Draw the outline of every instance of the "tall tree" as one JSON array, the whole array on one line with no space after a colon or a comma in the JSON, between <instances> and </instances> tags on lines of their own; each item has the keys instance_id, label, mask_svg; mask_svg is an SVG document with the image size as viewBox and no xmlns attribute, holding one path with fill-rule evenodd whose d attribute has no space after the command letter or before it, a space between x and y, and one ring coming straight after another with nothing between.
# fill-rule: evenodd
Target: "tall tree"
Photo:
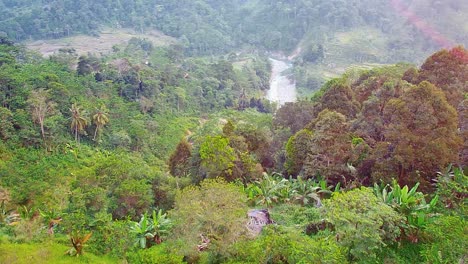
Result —
<instances>
[{"instance_id":1,"label":"tall tree","mask_svg":"<svg viewBox=\"0 0 468 264\"><path fill-rule=\"evenodd\" d=\"M45 141L45 130L44 126L45 118L53 112L55 105L55 103L50 100L49 93L50 92L46 90L41 88L32 91L27 101L30 107L32 117L34 122L40 125L42 139Z\"/></svg>"},{"instance_id":2,"label":"tall tree","mask_svg":"<svg viewBox=\"0 0 468 264\"><path fill-rule=\"evenodd\" d=\"M236 159L235 150L229 145L230 141L228 138L221 136L207 136L204 141L200 146L199 155L200 153L201 163L202 167L205 169L209 178L214 178L219 176L223 176L226 178L230 178L233 173L233 168L235 164Z\"/></svg>"},{"instance_id":3,"label":"tall tree","mask_svg":"<svg viewBox=\"0 0 468 264\"><path fill-rule=\"evenodd\" d=\"M105 105L100 105L102 106L98 109L96 109L96 113L93 116L93 122L96 126L96 127L93 139L95 141L97 137L101 135L103 127L109 122L108 111Z\"/></svg>"},{"instance_id":4,"label":"tall tree","mask_svg":"<svg viewBox=\"0 0 468 264\"><path fill-rule=\"evenodd\" d=\"M458 151L461 145L461 140L457 132L458 120L456 110L448 103L443 91L428 82L424 81L406 91L401 98L390 100L384 111L385 138L388 146L385 156L390 157L392 163L397 164L398 178L401 183L423 180L429 182L436 172L441 170L449 163L458 161ZM416 178L419 174L423 179L409 179L409 174Z\"/></svg>"},{"instance_id":5,"label":"tall tree","mask_svg":"<svg viewBox=\"0 0 468 264\"><path fill-rule=\"evenodd\" d=\"M279 108L274 117L274 126L277 128L289 128L291 133L295 133L303 128L315 118L318 112L317 111L312 103L308 101L300 101L293 103L287 103Z\"/></svg>"},{"instance_id":6,"label":"tall tree","mask_svg":"<svg viewBox=\"0 0 468 264\"><path fill-rule=\"evenodd\" d=\"M288 174L295 176L299 174L302 169L304 163L310 150L310 146L313 136L313 132L307 129L304 129L299 131L294 135L290 137L286 145L286 161L284 166Z\"/></svg>"},{"instance_id":7,"label":"tall tree","mask_svg":"<svg viewBox=\"0 0 468 264\"><path fill-rule=\"evenodd\" d=\"M428 58L426 60L419 71L416 78L413 77L413 85L423 81L428 81L442 89L446 96L448 101L453 107L457 107L459 103L463 100L463 95L468 93L468 85L465 84L468 82L468 51L464 48L459 46L449 50L442 50L433 54ZM410 75L408 72L406 76Z\"/></svg>"},{"instance_id":8,"label":"tall tree","mask_svg":"<svg viewBox=\"0 0 468 264\"><path fill-rule=\"evenodd\" d=\"M179 143L176 148L176 150L172 154L169 160L169 166L171 174L171 175L176 176L186 176L190 168L190 160L192 147L188 141L184 138Z\"/></svg>"},{"instance_id":9,"label":"tall tree","mask_svg":"<svg viewBox=\"0 0 468 264\"><path fill-rule=\"evenodd\" d=\"M344 115L348 118L354 118L360 110L360 106L359 102L355 98L354 93L349 85L347 84L347 80L343 79L334 79L325 85L330 87L326 90L321 98L318 106L319 110L329 109L330 110L335 111Z\"/></svg>"},{"instance_id":10,"label":"tall tree","mask_svg":"<svg viewBox=\"0 0 468 264\"><path fill-rule=\"evenodd\" d=\"M76 104L72 104L72 108L71 106L70 111L72 113L72 117L71 128L75 136L75 141L79 143L80 137L80 135L84 130L88 124L88 122L84 115L85 115L83 110Z\"/></svg>"},{"instance_id":11,"label":"tall tree","mask_svg":"<svg viewBox=\"0 0 468 264\"><path fill-rule=\"evenodd\" d=\"M314 132L309 144L309 150L308 155L303 165L305 177L313 177L319 175L326 178L329 182L333 183L342 182L347 183L351 175L346 165L350 156L351 150L351 144L349 134L349 125L346 120L345 116L337 112L326 109L319 114L318 117L307 127Z\"/></svg>"}]
</instances>

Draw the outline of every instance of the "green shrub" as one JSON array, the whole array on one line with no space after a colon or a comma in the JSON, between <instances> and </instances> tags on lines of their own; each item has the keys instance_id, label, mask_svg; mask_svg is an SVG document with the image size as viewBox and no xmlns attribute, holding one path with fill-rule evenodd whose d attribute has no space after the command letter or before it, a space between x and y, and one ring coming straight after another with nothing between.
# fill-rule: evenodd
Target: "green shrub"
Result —
<instances>
[{"instance_id":1,"label":"green shrub","mask_svg":"<svg viewBox=\"0 0 468 264\"><path fill-rule=\"evenodd\" d=\"M312 222L320 220L319 209L314 207L305 207L300 205L294 204L282 204L271 209L270 215L273 221L275 221L278 225L294 227L300 230L304 230L305 226Z\"/></svg>"},{"instance_id":2,"label":"green shrub","mask_svg":"<svg viewBox=\"0 0 468 264\"><path fill-rule=\"evenodd\" d=\"M347 263L346 254L346 249L338 245L334 237L316 237L312 238L293 231L282 228L279 226L266 226L261 234L256 240L245 241L239 242L232 247L231 256L228 263Z\"/></svg>"},{"instance_id":3,"label":"green shrub","mask_svg":"<svg viewBox=\"0 0 468 264\"><path fill-rule=\"evenodd\" d=\"M378 254L378 259L374 259L374 263L396 264L419 263L424 263L424 259L420 254L421 249L422 245L408 241L402 241L398 245L390 246Z\"/></svg>"},{"instance_id":4,"label":"green shrub","mask_svg":"<svg viewBox=\"0 0 468 264\"><path fill-rule=\"evenodd\" d=\"M309 145L313 137L313 132L307 129L303 129L298 131L295 135L291 136L287 142L286 147L286 158L285 167L289 175L297 175L302 168L304 161L307 157Z\"/></svg>"},{"instance_id":5,"label":"green shrub","mask_svg":"<svg viewBox=\"0 0 468 264\"><path fill-rule=\"evenodd\" d=\"M369 188L361 188L343 193L334 193L331 199L324 201L324 205L322 209L323 216L331 223L335 226L337 237L340 245L348 248L349 255L348 256L350 260L358 260L376 258L376 253L386 245L385 243L392 243L400 234L399 226L404 219L389 206L384 203L375 196Z\"/></svg>"},{"instance_id":6,"label":"green shrub","mask_svg":"<svg viewBox=\"0 0 468 264\"><path fill-rule=\"evenodd\" d=\"M129 232L128 221L112 221L109 214L100 214L93 220L93 235L91 241L89 242L89 246L88 250L98 255L103 254L108 254L112 256L121 258L133 245L133 235Z\"/></svg>"},{"instance_id":7,"label":"green shrub","mask_svg":"<svg viewBox=\"0 0 468 264\"><path fill-rule=\"evenodd\" d=\"M127 261L131 264L135 263L136 264L170 264L183 263L183 256L178 255L168 252L166 246L163 244L159 244L161 245L154 246L148 249L139 249L135 251L127 253Z\"/></svg>"},{"instance_id":8,"label":"green shrub","mask_svg":"<svg viewBox=\"0 0 468 264\"><path fill-rule=\"evenodd\" d=\"M434 222L428 225L427 226L425 231L429 237L429 242L424 245L421 253L428 263L465 263L468 259L468 255L467 251L468 247L468 226L466 220L455 216L442 216Z\"/></svg>"},{"instance_id":9,"label":"green shrub","mask_svg":"<svg viewBox=\"0 0 468 264\"><path fill-rule=\"evenodd\" d=\"M14 224L13 228L14 234L14 242L24 243L39 242L44 241L47 237L47 232L42 223L42 219L38 218L33 219L22 219Z\"/></svg>"},{"instance_id":10,"label":"green shrub","mask_svg":"<svg viewBox=\"0 0 468 264\"><path fill-rule=\"evenodd\" d=\"M455 213L461 216L466 216L468 213L468 199L467 195L468 191L468 175L466 175L462 168L457 168L450 165L446 170L442 172L438 172L437 185L437 193L441 199L439 200L441 207L443 211L451 214Z\"/></svg>"},{"instance_id":11,"label":"green shrub","mask_svg":"<svg viewBox=\"0 0 468 264\"><path fill-rule=\"evenodd\" d=\"M423 230L428 223L432 222L435 216L434 211L435 206L438 202L439 196L435 195L427 204L425 196L422 192L417 192L420 183L416 183L411 189L406 185L402 188L394 179L390 190L388 190L389 185L382 188L375 183L373 189L376 196L383 202L390 206L396 211L406 218L406 222L401 226L404 232L404 235L411 241L415 243L419 240L420 231Z\"/></svg>"},{"instance_id":12,"label":"green shrub","mask_svg":"<svg viewBox=\"0 0 468 264\"><path fill-rule=\"evenodd\" d=\"M208 179L202 182L200 187L190 186L181 191L176 197L174 209L169 212L169 217L174 220L173 234L168 241L174 243L173 247L178 253L195 259L199 254L196 247L204 240L209 240L208 245L208 251L218 251L218 253L223 254L227 247L232 244L246 234L247 213L248 209L246 205L245 197L238 186L232 183L227 183L219 178L216 179Z\"/></svg>"}]
</instances>

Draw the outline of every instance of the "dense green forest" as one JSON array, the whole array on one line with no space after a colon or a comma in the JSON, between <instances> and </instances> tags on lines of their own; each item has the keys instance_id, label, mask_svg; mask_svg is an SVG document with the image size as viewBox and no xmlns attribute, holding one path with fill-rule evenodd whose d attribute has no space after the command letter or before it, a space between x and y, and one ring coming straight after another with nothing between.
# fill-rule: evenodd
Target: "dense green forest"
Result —
<instances>
[{"instance_id":1,"label":"dense green forest","mask_svg":"<svg viewBox=\"0 0 468 264\"><path fill-rule=\"evenodd\" d=\"M467 43L466 31L467 27L464 15L468 9L466 2L457 0L443 1L405 1L404 5L400 1L338 0L325 0L251 1L240 0L230 1L209 0L199 1L148 0L136 1L132 0L110 1L41 1L37 0L17 1L1 0L0 4L1 16L0 31L15 40L57 38L80 33L97 34L103 26L109 26L114 28L129 27L142 31L152 28L156 28L171 36L178 37L190 52L199 54L228 52L235 48L243 47L264 48L268 50L280 50L291 51L303 40L308 39L306 48L310 49L319 45L330 45L337 32L347 31L362 27L372 27L386 38L384 47L387 52L371 59L382 61L408 60L421 59L420 56L440 47L431 39L431 35L421 31L414 19L430 18L435 30L442 32L451 43ZM355 56L370 56L374 54L358 54L357 49ZM409 12L413 16L404 16ZM372 45L379 46L379 42Z\"/></svg>"},{"instance_id":2,"label":"dense green forest","mask_svg":"<svg viewBox=\"0 0 468 264\"><path fill-rule=\"evenodd\" d=\"M257 97L268 82L268 61L259 57L242 58L242 67L221 57L216 61L186 57L173 47L153 47L143 40L135 39L108 57L78 57L68 50L46 60L2 38L0 71L1 95L0 159L1 213L0 224L2 263L21 263L25 256L42 261L69 262L59 251L71 246L70 254L83 254L79 261L150 263L209 262L290 263L323 261L329 263L390 261L394 263L421 262L453 262L466 258L466 209L467 177L460 165L466 164L466 99L468 76L468 52L462 47L439 51L428 58L420 68L404 64L351 72L330 81L310 99L287 104L278 109ZM254 240L245 228L247 208L268 208L275 223L267 228ZM138 61L138 55L150 58L148 64L132 63L126 56ZM196 251L199 243L208 245L206 250ZM69 67L76 62L76 70Z\"/></svg>"},{"instance_id":3,"label":"dense green forest","mask_svg":"<svg viewBox=\"0 0 468 264\"><path fill-rule=\"evenodd\" d=\"M467 44L466 5L463 1L376 1L360 0L216 1L146 1L18 1L0 0L0 263L208 263L465 263L468 259L468 227L467 223L468 181L468 50L453 43ZM85 34L97 35L104 28L131 28L143 32L155 28L178 40L160 46L144 38L133 38L104 54L78 54L74 47L63 48L46 58L24 47L21 41ZM270 87L271 56L288 57L280 54L289 54L298 89L308 90L297 102L278 105L263 98ZM344 75L326 75L325 69L343 68ZM435 20L430 26L421 22L420 17ZM410 63L387 64L402 60Z\"/></svg>"},{"instance_id":4,"label":"dense green forest","mask_svg":"<svg viewBox=\"0 0 468 264\"><path fill-rule=\"evenodd\" d=\"M374 63L382 64L403 62L420 63L433 52L459 44L468 45L466 15L468 8L466 1L452 0L443 2L434 0L391 1L347 0L309 0L263 1L258 0L212 1L132 0L110 1L40 1L36 0L20 1L1 0L0 5L0 34L16 41L29 41L39 39L54 39L84 34L99 36L103 30L130 28L142 33L156 29L179 40L186 55L217 55L241 51L251 53L259 50L282 52L296 58L294 73L300 95L308 95L317 90L331 77L337 77L353 64Z\"/></svg>"}]
</instances>

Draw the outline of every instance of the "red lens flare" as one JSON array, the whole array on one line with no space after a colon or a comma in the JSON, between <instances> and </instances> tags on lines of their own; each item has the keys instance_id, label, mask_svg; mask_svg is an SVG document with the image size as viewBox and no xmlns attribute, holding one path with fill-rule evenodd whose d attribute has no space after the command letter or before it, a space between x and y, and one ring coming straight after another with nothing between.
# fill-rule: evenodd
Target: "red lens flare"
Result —
<instances>
[{"instance_id":1,"label":"red lens flare","mask_svg":"<svg viewBox=\"0 0 468 264\"><path fill-rule=\"evenodd\" d=\"M442 48L447 48L454 46L454 42L448 39L438 31L430 25L423 19L413 12L408 9L400 0L391 0L391 3L394 9L402 16L408 19L408 21L412 24L425 35L431 39Z\"/></svg>"}]
</instances>

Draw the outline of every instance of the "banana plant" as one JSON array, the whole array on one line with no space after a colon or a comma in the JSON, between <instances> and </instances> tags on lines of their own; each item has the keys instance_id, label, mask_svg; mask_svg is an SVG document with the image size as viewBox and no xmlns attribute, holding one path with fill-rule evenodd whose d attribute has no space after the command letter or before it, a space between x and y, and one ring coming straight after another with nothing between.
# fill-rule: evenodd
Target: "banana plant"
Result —
<instances>
[{"instance_id":1,"label":"banana plant","mask_svg":"<svg viewBox=\"0 0 468 264\"><path fill-rule=\"evenodd\" d=\"M293 199L298 202L302 205L309 205L312 200L316 202L316 206L320 206L321 205L321 201L319 195L319 191L322 189L310 179L306 180L304 180L300 177L299 177L294 181L293 186Z\"/></svg>"},{"instance_id":2,"label":"banana plant","mask_svg":"<svg viewBox=\"0 0 468 264\"><path fill-rule=\"evenodd\" d=\"M393 193L392 191L388 191L389 186L388 184L384 186L383 185L379 185L376 183L374 183L373 191L375 195L385 203L389 205L391 205L393 201Z\"/></svg>"},{"instance_id":3,"label":"banana plant","mask_svg":"<svg viewBox=\"0 0 468 264\"><path fill-rule=\"evenodd\" d=\"M253 206L254 205L256 204L257 199L261 192L260 188L255 184L249 184L245 187L243 187L243 191L247 196L247 200L249 204Z\"/></svg>"},{"instance_id":4,"label":"banana plant","mask_svg":"<svg viewBox=\"0 0 468 264\"><path fill-rule=\"evenodd\" d=\"M420 196L416 193L418 186L419 188L419 183L416 183L411 189L406 185L402 188L397 184L394 182L393 186L394 198L395 201L398 205L408 207L408 208L416 204L417 198L416 196Z\"/></svg>"},{"instance_id":5,"label":"banana plant","mask_svg":"<svg viewBox=\"0 0 468 264\"><path fill-rule=\"evenodd\" d=\"M256 204L259 205L265 205L270 208L273 204L278 203L281 199L290 198L284 194L283 189L287 188L289 181L275 174L271 175L271 176L265 173L263 179L254 183L257 186L256 191L258 192Z\"/></svg>"},{"instance_id":6,"label":"banana plant","mask_svg":"<svg viewBox=\"0 0 468 264\"><path fill-rule=\"evenodd\" d=\"M157 210L159 211L153 210L152 215L152 225L153 229L152 231L154 241L156 244L160 244L163 240L164 236L168 235L171 227L172 227L172 222L171 220L167 218L167 214L163 213L162 209Z\"/></svg>"},{"instance_id":7,"label":"banana plant","mask_svg":"<svg viewBox=\"0 0 468 264\"><path fill-rule=\"evenodd\" d=\"M432 213L438 201L439 197L438 195L434 196L429 203L427 203L423 193L416 191L420 184L418 183L410 189L407 185L401 188L397 182L393 181L392 186L387 185L383 186L383 185L374 184L373 190L375 195L385 203L394 208L398 212L405 216L406 220L402 227L405 231L407 237L413 242L417 242L418 238L419 230L423 229L432 219L436 214Z\"/></svg>"},{"instance_id":8,"label":"banana plant","mask_svg":"<svg viewBox=\"0 0 468 264\"><path fill-rule=\"evenodd\" d=\"M141 248L145 248L149 247L149 245L148 241L154 238L154 236L152 232L153 228L153 226L151 222L148 218L146 214L143 214L139 222L130 222L130 228L131 232L135 234L136 238L135 245L139 245Z\"/></svg>"},{"instance_id":9,"label":"banana plant","mask_svg":"<svg viewBox=\"0 0 468 264\"><path fill-rule=\"evenodd\" d=\"M312 179L303 180L300 176L296 179L285 179L282 175L275 173L269 175L265 173L262 179L254 182L242 188L245 194L246 194L249 202L253 205L263 205L270 207L275 204L278 203L298 202L303 205L308 205L311 201L315 201L317 206L321 206L321 199L328 196L334 192L340 192L340 187L339 183L335 188L332 192L332 186L328 186L325 180L316 181Z\"/></svg>"},{"instance_id":10,"label":"banana plant","mask_svg":"<svg viewBox=\"0 0 468 264\"><path fill-rule=\"evenodd\" d=\"M277 179L278 183L276 187L279 187L276 191L278 198L278 202L280 202L287 203L291 201L294 189L293 188L293 180L290 178L289 180L285 179L280 175L280 178Z\"/></svg>"},{"instance_id":11,"label":"banana plant","mask_svg":"<svg viewBox=\"0 0 468 264\"><path fill-rule=\"evenodd\" d=\"M142 248L147 248L151 247L153 243L158 244L162 242L164 237L168 234L172 225L172 221L167 218L167 214L163 213L162 209L157 210L159 211L153 210L151 217L148 217L147 214L143 214L139 222L130 222L130 228L131 232L135 234L136 238L135 245L138 245Z\"/></svg>"},{"instance_id":12,"label":"banana plant","mask_svg":"<svg viewBox=\"0 0 468 264\"><path fill-rule=\"evenodd\" d=\"M318 191L319 195L320 193L320 198L330 198L331 194L333 193L337 193L341 192L341 183L339 182L334 186L328 185L326 180L320 180L317 182L313 181L316 187L317 186L321 188Z\"/></svg>"},{"instance_id":13,"label":"banana plant","mask_svg":"<svg viewBox=\"0 0 468 264\"><path fill-rule=\"evenodd\" d=\"M431 200L429 203L426 203L425 199L423 198L420 203L412 208L410 208L410 212L407 216L408 224L412 227L420 229L425 227L431 220L431 218L436 214L432 213L438 201L439 197L438 195L435 195Z\"/></svg>"},{"instance_id":14,"label":"banana plant","mask_svg":"<svg viewBox=\"0 0 468 264\"><path fill-rule=\"evenodd\" d=\"M417 205L423 198L423 194L417 191L418 186L419 188L419 183L417 183L410 189L406 184L402 189L399 184L394 180L391 188L388 184L384 186L379 186L376 182L374 185L374 194L381 199L385 203L394 207L398 207L401 209L408 209L413 207Z\"/></svg>"}]
</instances>

